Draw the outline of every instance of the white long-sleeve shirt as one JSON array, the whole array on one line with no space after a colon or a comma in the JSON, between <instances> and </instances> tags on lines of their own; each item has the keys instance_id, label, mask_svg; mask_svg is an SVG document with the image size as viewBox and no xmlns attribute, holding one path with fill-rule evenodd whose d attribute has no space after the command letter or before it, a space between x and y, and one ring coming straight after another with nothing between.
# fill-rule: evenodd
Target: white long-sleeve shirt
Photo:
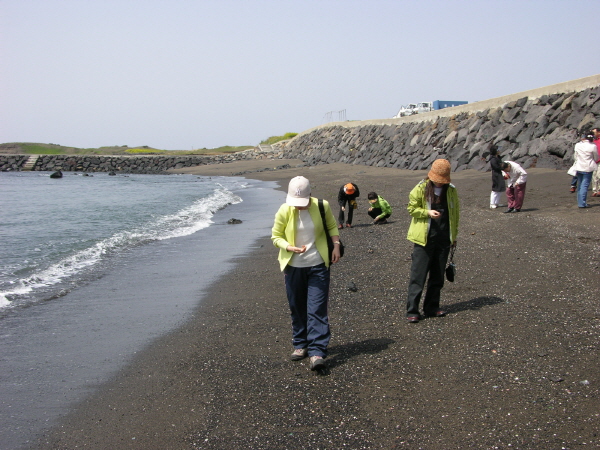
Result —
<instances>
[{"instance_id":1,"label":"white long-sleeve shirt","mask_svg":"<svg viewBox=\"0 0 600 450\"><path fill-rule=\"evenodd\" d=\"M526 183L527 179L527 173L518 163L510 161L504 161L510 164L510 170L508 171L509 177L508 183L508 187L511 187L517 184L521 184Z\"/></svg>"},{"instance_id":2,"label":"white long-sleeve shirt","mask_svg":"<svg viewBox=\"0 0 600 450\"><path fill-rule=\"evenodd\" d=\"M575 159L575 163L573 167L574 170L582 172L593 172L597 166L596 161L598 157L598 147L587 140L582 140L575 145L574 153Z\"/></svg>"}]
</instances>

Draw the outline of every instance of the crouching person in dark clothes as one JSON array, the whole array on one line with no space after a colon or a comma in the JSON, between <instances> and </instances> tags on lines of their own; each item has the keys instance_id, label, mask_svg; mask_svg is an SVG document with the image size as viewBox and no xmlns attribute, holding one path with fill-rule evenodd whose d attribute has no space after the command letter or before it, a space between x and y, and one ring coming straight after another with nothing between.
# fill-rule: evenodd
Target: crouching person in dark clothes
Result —
<instances>
[{"instance_id":1,"label":"crouching person in dark clothes","mask_svg":"<svg viewBox=\"0 0 600 450\"><path fill-rule=\"evenodd\" d=\"M444 285L444 276L450 248L456 245L456 237L458 232L459 216L459 201L456 188L450 182L450 162L444 159L436 159L433 164L427 178L420 182L409 194L409 203L407 208L412 218L407 237L414 244L407 300L407 319L409 323L415 323L420 321L419 305L427 277L427 288L423 304L423 311L425 316L438 317L444 316L446 312L439 308L441 291Z\"/></svg>"}]
</instances>

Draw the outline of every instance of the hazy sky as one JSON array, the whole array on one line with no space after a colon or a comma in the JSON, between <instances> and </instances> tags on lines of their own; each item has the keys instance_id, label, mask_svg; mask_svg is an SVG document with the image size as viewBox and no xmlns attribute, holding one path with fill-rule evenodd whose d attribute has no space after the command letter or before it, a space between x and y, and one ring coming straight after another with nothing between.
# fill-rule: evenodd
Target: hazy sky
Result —
<instances>
[{"instance_id":1,"label":"hazy sky","mask_svg":"<svg viewBox=\"0 0 600 450\"><path fill-rule=\"evenodd\" d=\"M210 148L226 145L255 145L270 136L303 131L323 123L329 111L336 121L344 110L349 121L393 117L402 104L440 99L478 101L584 77L600 73L597 21L598 0L358 0L0 0L0 142L37 142L79 147L122 145L175 149Z\"/></svg>"}]
</instances>

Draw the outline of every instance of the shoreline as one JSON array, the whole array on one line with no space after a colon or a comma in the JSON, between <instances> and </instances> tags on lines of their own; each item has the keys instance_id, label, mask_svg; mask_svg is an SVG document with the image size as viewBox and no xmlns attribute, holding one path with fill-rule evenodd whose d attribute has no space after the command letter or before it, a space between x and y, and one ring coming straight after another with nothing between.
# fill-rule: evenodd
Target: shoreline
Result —
<instances>
[{"instance_id":1,"label":"shoreline","mask_svg":"<svg viewBox=\"0 0 600 450\"><path fill-rule=\"evenodd\" d=\"M2 309L2 352L3 376L0 385L0 415L4 418L0 433L0 450L19 448L70 411L72 407L93 393L122 369L138 354L153 344L154 340L178 328L189 319L202 301L203 293L233 267L235 259L245 252L246 245L263 235L271 219L255 215L255 210L266 205L279 206L282 194L275 189L276 183L218 177L209 182L187 174L183 177L159 177L153 181L161 185L160 180L183 178L183 186L190 186L201 198L220 186L229 188L235 195L224 198L234 201L239 196L244 200L237 203L199 201L202 208L218 208L207 226L189 235L182 226L190 221L178 221L177 235L137 245L111 255L95 273L61 297ZM172 201L171 210L181 210L175 203L187 197L184 189L170 189L165 197ZM243 225L232 225L227 223L232 217L243 221ZM113 184L113 179L107 179L109 186ZM187 209L192 218L193 209ZM147 198L157 200L155 195Z\"/></svg>"},{"instance_id":2,"label":"shoreline","mask_svg":"<svg viewBox=\"0 0 600 450\"><path fill-rule=\"evenodd\" d=\"M600 363L595 356L600 317L597 301L600 199L587 197L593 208L579 212L565 172L546 169L531 169L523 212L505 215L488 207L491 174L466 170L451 175L461 200L461 222L455 259L459 268L456 283L446 283L441 300L450 315L412 325L405 323L403 308L412 245L405 239L409 218L405 208L408 193L426 172L334 164L290 169L247 173L247 178L278 182L283 190L291 177L302 174L310 180L314 195L329 200L335 208L338 187L351 180L362 190L353 228L341 231L347 254L332 270L330 313L332 332L327 375L319 376L309 370L306 362L288 361L292 349L287 304L274 248L268 236L261 237L247 255L237 258L232 270L211 285L192 319L175 331L155 341L110 382L80 404L32 448L48 449L87 448L259 449L308 448L490 448L497 447L534 448L600 444L597 404L600 393ZM389 225L371 226L366 212L366 194L374 189L394 207ZM284 164L281 160L260 160L193 168L198 175L222 175ZM351 281L359 288L355 293L346 288Z\"/></svg>"}]
</instances>

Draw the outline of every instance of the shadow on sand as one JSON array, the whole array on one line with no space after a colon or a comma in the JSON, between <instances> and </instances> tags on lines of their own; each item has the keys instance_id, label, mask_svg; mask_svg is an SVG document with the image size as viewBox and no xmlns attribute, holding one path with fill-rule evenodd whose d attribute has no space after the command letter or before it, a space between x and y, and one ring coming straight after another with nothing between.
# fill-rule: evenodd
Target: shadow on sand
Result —
<instances>
[{"instance_id":1,"label":"shadow on sand","mask_svg":"<svg viewBox=\"0 0 600 450\"><path fill-rule=\"evenodd\" d=\"M386 338L382 338L380 339L371 339L363 341L334 346L329 349L329 356L327 359L327 365L324 369L317 371L319 375L329 375L329 370L346 363L352 357L362 354L375 354L385 350L396 341Z\"/></svg>"},{"instance_id":2,"label":"shadow on sand","mask_svg":"<svg viewBox=\"0 0 600 450\"><path fill-rule=\"evenodd\" d=\"M461 311L474 310L478 310L484 307L488 306L492 306L500 303L504 303L506 301L498 297L490 296L484 296L482 297L478 297L470 300L449 305L445 306L444 309L448 314L456 313Z\"/></svg>"}]
</instances>

